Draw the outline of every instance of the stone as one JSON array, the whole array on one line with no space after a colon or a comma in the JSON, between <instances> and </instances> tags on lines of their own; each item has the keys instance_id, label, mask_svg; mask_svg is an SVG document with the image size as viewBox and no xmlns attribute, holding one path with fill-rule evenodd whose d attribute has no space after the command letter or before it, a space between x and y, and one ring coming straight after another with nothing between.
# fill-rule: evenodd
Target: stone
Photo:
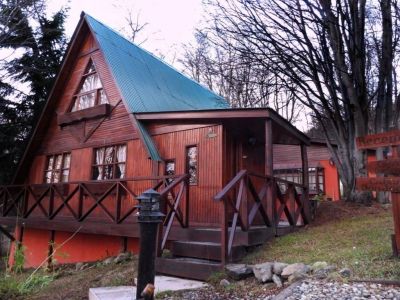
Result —
<instances>
[{"instance_id":1,"label":"stone","mask_svg":"<svg viewBox=\"0 0 400 300\"><path fill-rule=\"evenodd\" d=\"M115 258L113 257L110 257L106 258L104 261L103 259L103 264L106 265L112 264L113 263Z\"/></svg>"},{"instance_id":2,"label":"stone","mask_svg":"<svg viewBox=\"0 0 400 300\"><path fill-rule=\"evenodd\" d=\"M288 264L279 262L274 262L273 267L273 273L277 275L281 275L282 272L285 267L289 265Z\"/></svg>"},{"instance_id":3,"label":"stone","mask_svg":"<svg viewBox=\"0 0 400 300\"><path fill-rule=\"evenodd\" d=\"M230 285L230 282L226 279L222 279L220 282L220 286L226 287L226 286Z\"/></svg>"},{"instance_id":4,"label":"stone","mask_svg":"<svg viewBox=\"0 0 400 300\"><path fill-rule=\"evenodd\" d=\"M116 258L113 259L114 263L118 264L129 260L131 258L131 254L128 252L122 252L124 253L120 253Z\"/></svg>"},{"instance_id":5,"label":"stone","mask_svg":"<svg viewBox=\"0 0 400 300\"><path fill-rule=\"evenodd\" d=\"M244 279L251 276L253 273L252 269L246 265L244 264L229 264L225 266L225 270L226 272L229 277L235 280L239 280Z\"/></svg>"},{"instance_id":6,"label":"stone","mask_svg":"<svg viewBox=\"0 0 400 300\"><path fill-rule=\"evenodd\" d=\"M279 289L280 288L283 286L282 281L278 275L274 274L273 273L272 280L276 285Z\"/></svg>"},{"instance_id":7,"label":"stone","mask_svg":"<svg viewBox=\"0 0 400 300\"><path fill-rule=\"evenodd\" d=\"M272 271L273 263L266 262L268 263L258 264L253 266L253 272L255 276L259 282L264 283L272 280L272 275L273 275Z\"/></svg>"},{"instance_id":8,"label":"stone","mask_svg":"<svg viewBox=\"0 0 400 300\"><path fill-rule=\"evenodd\" d=\"M317 261L319 262L315 262L311 267L311 270L314 272L325 268L328 267L328 263L324 261Z\"/></svg>"},{"instance_id":9,"label":"stone","mask_svg":"<svg viewBox=\"0 0 400 300\"><path fill-rule=\"evenodd\" d=\"M299 281L307 277L306 272L300 272L296 271L292 273L288 278L288 280L289 284Z\"/></svg>"},{"instance_id":10,"label":"stone","mask_svg":"<svg viewBox=\"0 0 400 300\"><path fill-rule=\"evenodd\" d=\"M332 266L327 266L321 269L318 269L313 272L314 277L318 279L323 279L327 278L330 274L336 270L336 267L331 265Z\"/></svg>"},{"instance_id":11,"label":"stone","mask_svg":"<svg viewBox=\"0 0 400 300\"><path fill-rule=\"evenodd\" d=\"M347 268L344 268L340 270L339 273L342 277L344 277L349 278L351 275L351 270Z\"/></svg>"},{"instance_id":12,"label":"stone","mask_svg":"<svg viewBox=\"0 0 400 300\"><path fill-rule=\"evenodd\" d=\"M286 279L287 278L296 272L305 274L309 272L310 268L306 265L302 263L296 263L287 266L282 270L281 277Z\"/></svg>"},{"instance_id":13,"label":"stone","mask_svg":"<svg viewBox=\"0 0 400 300\"><path fill-rule=\"evenodd\" d=\"M79 271L82 267L84 264L82 262L78 262L77 264L76 262L75 269L77 271Z\"/></svg>"}]
</instances>

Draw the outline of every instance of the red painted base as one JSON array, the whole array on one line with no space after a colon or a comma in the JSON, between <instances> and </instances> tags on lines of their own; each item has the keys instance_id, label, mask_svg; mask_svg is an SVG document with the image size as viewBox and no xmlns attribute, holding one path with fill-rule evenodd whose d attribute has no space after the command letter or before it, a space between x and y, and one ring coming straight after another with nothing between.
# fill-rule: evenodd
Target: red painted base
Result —
<instances>
[{"instance_id":1,"label":"red painted base","mask_svg":"<svg viewBox=\"0 0 400 300\"><path fill-rule=\"evenodd\" d=\"M56 264L64 264L82 262L91 262L101 260L107 257L118 255L123 250L123 237L100 235L77 233L58 231L54 232L54 242L51 241L51 231L25 228L22 237L22 242L25 258L24 268L35 268L41 266L45 266L48 260L49 251L49 247L52 242L54 253L51 261ZM139 239L129 238L128 241L127 250L134 253L138 253L139 246ZM14 263L15 243L12 243L10 251L9 264L11 267Z\"/></svg>"}]
</instances>

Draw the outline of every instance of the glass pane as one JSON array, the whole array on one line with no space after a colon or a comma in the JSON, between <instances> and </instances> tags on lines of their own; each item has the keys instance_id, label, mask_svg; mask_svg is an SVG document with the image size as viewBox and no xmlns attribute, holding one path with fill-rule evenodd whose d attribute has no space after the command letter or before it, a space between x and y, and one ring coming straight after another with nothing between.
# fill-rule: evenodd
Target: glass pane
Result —
<instances>
[{"instance_id":1,"label":"glass pane","mask_svg":"<svg viewBox=\"0 0 400 300\"><path fill-rule=\"evenodd\" d=\"M57 183L60 182L60 172L56 171L54 171L53 174L53 183Z\"/></svg>"},{"instance_id":2,"label":"glass pane","mask_svg":"<svg viewBox=\"0 0 400 300\"><path fill-rule=\"evenodd\" d=\"M100 174L100 171L102 171L102 167L98 168L100 167L93 167L92 172L93 176L92 174L92 179L95 180L100 180L102 179L100 175L99 177Z\"/></svg>"},{"instance_id":3,"label":"glass pane","mask_svg":"<svg viewBox=\"0 0 400 300\"><path fill-rule=\"evenodd\" d=\"M61 170L62 160L62 154L58 155L56 157L55 169L59 170L60 168Z\"/></svg>"},{"instance_id":4,"label":"glass pane","mask_svg":"<svg viewBox=\"0 0 400 300\"><path fill-rule=\"evenodd\" d=\"M50 158L49 156L47 168L48 170L52 170L53 168L54 157L52 155Z\"/></svg>"},{"instance_id":5,"label":"glass pane","mask_svg":"<svg viewBox=\"0 0 400 300\"><path fill-rule=\"evenodd\" d=\"M104 167L104 174L103 179L113 179L113 167L112 165L108 165Z\"/></svg>"},{"instance_id":6,"label":"glass pane","mask_svg":"<svg viewBox=\"0 0 400 300\"><path fill-rule=\"evenodd\" d=\"M64 155L64 159L63 168L65 169L69 169L70 165L70 154L66 154Z\"/></svg>"},{"instance_id":7,"label":"glass pane","mask_svg":"<svg viewBox=\"0 0 400 300\"><path fill-rule=\"evenodd\" d=\"M87 76L84 81L81 89L79 93L83 93L91 91L102 87L101 84L98 74L94 74Z\"/></svg>"},{"instance_id":8,"label":"glass pane","mask_svg":"<svg viewBox=\"0 0 400 300\"><path fill-rule=\"evenodd\" d=\"M125 164L118 164L116 168L116 171L115 178L124 178L125 176Z\"/></svg>"},{"instance_id":9,"label":"glass pane","mask_svg":"<svg viewBox=\"0 0 400 300\"><path fill-rule=\"evenodd\" d=\"M51 183L51 177L52 173L53 172L49 171L45 173L45 182L47 183Z\"/></svg>"},{"instance_id":10,"label":"glass pane","mask_svg":"<svg viewBox=\"0 0 400 300\"><path fill-rule=\"evenodd\" d=\"M197 167L197 148L198 147L195 146L187 148L188 172L190 176L189 181L190 184L197 184L198 180Z\"/></svg>"},{"instance_id":11,"label":"glass pane","mask_svg":"<svg viewBox=\"0 0 400 300\"><path fill-rule=\"evenodd\" d=\"M105 161L104 159L105 164L110 164L114 161L113 156L114 158L114 147L107 147L105 153Z\"/></svg>"},{"instance_id":12,"label":"glass pane","mask_svg":"<svg viewBox=\"0 0 400 300\"><path fill-rule=\"evenodd\" d=\"M103 89L102 89L100 90L99 91L99 104L108 104L109 102L105 93Z\"/></svg>"},{"instance_id":13,"label":"glass pane","mask_svg":"<svg viewBox=\"0 0 400 300\"><path fill-rule=\"evenodd\" d=\"M63 170L62 172L62 176L61 181L64 182L68 182L69 172L68 168L67 170Z\"/></svg>"},{"instance_id":14,"label":"glass pane","mask_svg":"<svg viewBox=\"0 0 400 300\"><path fill-rule=\"evenodd\" d=\"M94 66L92 62L91 61L88 67L88 69L86 73L90 73L95 72L95 70Z\"/></svg>"},{"instance_id":15,"label":"glass pane","mask_svg":"<svg viewBox=\"0 0 400 300\"><path fill-rule=\"evenodd\" d=\"M117 147L117 162L125 162L126 160L126 145L122 145Z\"/></svg>"},{"instance_id":16,"label":"glass pane","mask_svg":"<svg viewBox=\"0 0 400 300\"><path fill-rule=\"evenodd\" d=\"M87 109L85 108L93 107L95 103L95 92L87 94L80 96L79 95L78 102L78 110Z\"/></svg>"}]
</instances>

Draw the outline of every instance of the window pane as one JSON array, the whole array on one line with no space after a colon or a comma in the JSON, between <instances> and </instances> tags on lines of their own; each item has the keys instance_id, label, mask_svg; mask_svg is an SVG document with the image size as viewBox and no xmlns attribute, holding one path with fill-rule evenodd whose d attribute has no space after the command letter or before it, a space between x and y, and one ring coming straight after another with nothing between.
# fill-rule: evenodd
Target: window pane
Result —
<instances>
[{"instance_id":1,"label":"window pane","mask_svg":"<svg viewBox=\"0 0 400 300\"><path fill-rule=\"evenodd\" d=\"M49 158L47 168L48 170L52 170L53 168L54 157L52 156L50 157Z\"/></svg>"},{"instance_id":2,"label":"window pane","mask_svg":"<svg viewBox=\"0 0 400 300\"><path fill-rule=\"evenodd\" d=\"M54 171L53 174L53 183L57 183L60 182L60 172L58 171Z\"/></svg>"},{"instance_id":3,"label":"window pane","mask_svg":"<svg viewBox=\"0 0 400 300\"><path fill-rule=\"evenodd\" d=\"M60 168L61 170L62 158L62 154L58 155L56 157L55 169L59 170Z\"/></svg>"},{"instance_id":4,"label":"window pane","mask_svg":"<svg viewBox=\"0 0 400 300\"><path fill-rule=\"evenodd\" d=\"M81 89L79 93L83 93L94 90L100 88L101 88L101 83L98 74L93 74L88 76L87 76L84 81Z\"/></svg>"},{"instance_id":5,"label":"window pane","mask_svg":"<svg viewBox=\"0 0 400 300\"><path fill-rule=\"evenodd\" d=\"M103 179L113 179L113 165L106 165L108 166L104 166L104 174Z\"/></svg>"},{"instance_id":6,"label":"window pane","mask_svg":"<svg viewBox=\"0 0 400 300\"><path fill-rule=\"evenodd\" d=\"M80 96L79 95L78 102L78 110L82 110L91 107L93 107L95 103L95 93L93 92L88 94L87 94Z\"/></svg>"},{"instance_id":7,"label":"window pane","mask_svg":"<svg viewBox=\"0 0 400 300\"><path fill-rule=\"evenodd\" d=\"M109 102L105 93L103 89L102 89L100 90L99 91L99 104L108 104Z\"/></svg>"},{"instance_id":8,"label":"window pane","mask_svg":"<svg viewBox=\"0 0 400 300\"><path fill-rule=\"evenodd\" d=\"M189 181L190 184L197 184L198 180L197 160L197 146L187 147L187 162L188 172L190 176Z\"/></svg>"},{"instance_id":9,"label":"window pane","mask_svg":"<svg viewBox=\"0 0 400 300\"><path fill-rule=\"evenodd\" d=\"M64 182L68 182L69 172L69 170L67 169L62 171L62 176L61 181Z\"/></svg>"},{"instance_id":10,"label":"window pane","mask_svg":"<svg viewBox=\"0 0 400 300\"><path fill-rule=\"evenodd\" d=\"M122 145L117 147L117 162L125 162L126 160L126 145Z\"/></svg>"},{"instance_id":11,"label":"window pane","mask_svg":"<svg viewBox=\"0 0 400 300\"><path fill-rule=\"evenodd\" d=\"M45 173L45 182L47 183L51 183L51 177L52 173L53 172L49 171Z\"/></svg>"},{"instance_id":12,"label":"window pane","mask_svg":"<svg viewBox=\"0 0 400 300\"><path fill-rule=\"evenodd\" d=\"M69 169L70 165L70 155L69 153L64 155L64 159L63 168L65 169Z\"/></svg>"},{"instance_id":13,"label":"window pane","mask_svg":"<svg viewBox=\"0 0 400 300\"><path fill-rule=\"evenodd\" d=\"M115 178L124 178L125 176L125 164L118 164L116 168L116 171Z\"/></svg>"},{"instance_id":14,"label":"window pane","mask_svg":"<svg viewBox=\"0 0 400 300\"><path fill-rule=\"evenodd\" d=\"M114 158L114 147L107 147L105 153L105 158L104 163L106 164L110 164L114 161L113 156Z\"/></svg>"}]
</instances>

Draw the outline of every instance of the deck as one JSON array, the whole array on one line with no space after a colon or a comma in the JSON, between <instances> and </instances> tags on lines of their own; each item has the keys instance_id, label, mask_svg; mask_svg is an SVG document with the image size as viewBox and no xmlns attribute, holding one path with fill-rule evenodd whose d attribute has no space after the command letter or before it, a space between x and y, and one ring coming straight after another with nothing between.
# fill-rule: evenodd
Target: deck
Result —
<instances>
[{"instance_id":1,"label":"deck","mask_svg":"<svg viewBox=\"0 0 400 300\"><path fill-rule=\"evenodd\" d=\"M212 200L220 204L220 224L193 224L189 223L190 203L188 188L188 175L136 178L103 182L72 182L60 184L18 185L0 187L0 230L14 238L5 228L17 225L24 227L49 230L74 232L140 238L137 220L138 204L137 197L150 186L159 192L162 200L161 207L166 216L163 223L159 228L158 258L156 264L159 273L203 280L229 262L238 261L246 255L247 251L253 247L264 243L271 238L291 232L310 222L310 211L309 200L306 186L273 177L252 174L242 169Z\"/></svg>"}]
</instances>

